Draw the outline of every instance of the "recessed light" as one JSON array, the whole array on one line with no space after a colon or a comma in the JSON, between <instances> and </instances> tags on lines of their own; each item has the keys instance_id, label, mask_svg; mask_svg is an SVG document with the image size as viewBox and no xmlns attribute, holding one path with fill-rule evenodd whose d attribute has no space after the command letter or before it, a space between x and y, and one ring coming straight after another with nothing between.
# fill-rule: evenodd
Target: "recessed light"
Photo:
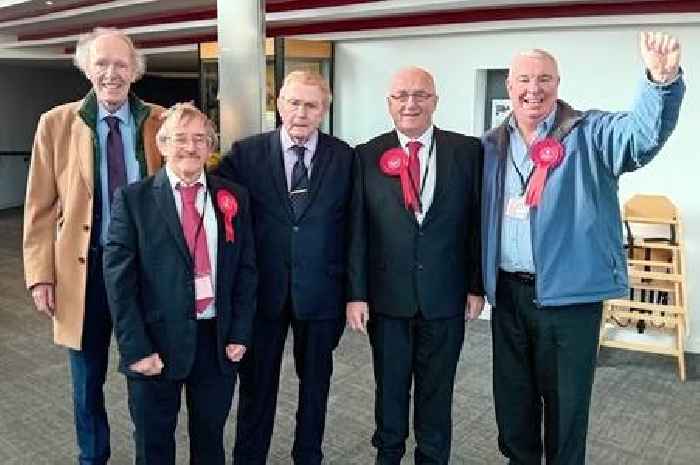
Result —
<instances>
[{"instance_id":1,"label":"recessed light","mask_svg":"<svg viewBox=\"0 0 700 465\"><path fill-rule=\"evenodd\" d=\"M51 6L54 4L54 1L50 0L46 0L45 3L46 5Z\"/></svg>"}]
</instances>

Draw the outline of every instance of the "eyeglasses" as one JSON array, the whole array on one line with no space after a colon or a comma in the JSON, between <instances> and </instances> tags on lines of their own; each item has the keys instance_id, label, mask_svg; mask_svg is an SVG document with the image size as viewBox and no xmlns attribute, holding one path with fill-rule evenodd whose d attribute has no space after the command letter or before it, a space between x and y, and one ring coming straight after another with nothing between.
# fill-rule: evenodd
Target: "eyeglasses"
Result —
<instances>
[{"instance_id":1,"label":"eyeglasses","mask_svg":"<svg viewBox=\"0 0 700 465\"><path fill-rule=\"evenodd\" d=\"M420 91L418 92L402 92L395 94L391 94L388 96L392 99L401 103L407 103L411 97L413 98L416 103L423 103L436 95L425 92Z\"/></svg>"},{"instance_id":2,"label":"eyeglasses","mask_svg":"<svg viewBox=\"0 0 700 465\"><path fill-rule=\"evenodd\" d=\"M196 134L189 137L183 134L179 134L169 138L170 142L176 147L181 148L188 146L191 141L195 148L200 148L209 147L211 139L207 135L201 134Z\"/></svg>"},{"instance_id":3,"label":"eyeglasses","mask_svg":"<svg viewBox=\"0 0 700 465\"><path fill-rule=\"evenodd\" d=\"M319 111L322 107L321 102L305 101L301 100L292 98L288 99L285 98L284 100L289 108L294 111L299 111L302 107L308 112L312 112Z\"/></svg>"}]
</instances>

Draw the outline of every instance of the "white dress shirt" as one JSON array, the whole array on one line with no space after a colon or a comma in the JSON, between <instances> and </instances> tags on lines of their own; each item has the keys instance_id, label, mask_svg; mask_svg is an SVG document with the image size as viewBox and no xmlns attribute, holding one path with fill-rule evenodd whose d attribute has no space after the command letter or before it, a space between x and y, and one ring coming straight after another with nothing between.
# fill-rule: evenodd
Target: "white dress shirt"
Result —
<instances>
[{"instance_id":1,"label":"white dress shirt","mask_svg":"<svg viewBox=\"0 0 700 465\"><path fill-rule=\"evenodd\" d=\"M426 214L431 206L433 199L436 181L436 148L433 143L434 127L430 126L420 137L413 139L396 130L400 144L408 157L408 149L407 144L412 141L419 141L422 145L418 152L418 156L420 163L420 182L418 188L419 192L422 185L424 187L421 196L422 211L414 213L419 224L422 224ZM432 149L432 153L428 152Z\"/></svg>"},{"instance_id":2,"label":"white dress shirt","mask_svg":"<svg viewBox=\"0 0 700 465\"><path fill-rule=\"evenodd\" d=\"M218 233L218 224L214 210L215 206L207 189L206 177L202 171L199 178L195 183L200 182L203 187L198 190L195 205L200 215L204 212L204 220L203 225L206 235L211 267L211 281L214 298L204 311L196 315L197 319L205 319L212 318L216 316L215 298L216 294L216 276ZM181 220L182 212L182 201L180 192L176 187L180 184L189 185L180 180L170 168L166 165L165 170L169 180L173 195L178 216Z\"/></svg>"}]
</instances>

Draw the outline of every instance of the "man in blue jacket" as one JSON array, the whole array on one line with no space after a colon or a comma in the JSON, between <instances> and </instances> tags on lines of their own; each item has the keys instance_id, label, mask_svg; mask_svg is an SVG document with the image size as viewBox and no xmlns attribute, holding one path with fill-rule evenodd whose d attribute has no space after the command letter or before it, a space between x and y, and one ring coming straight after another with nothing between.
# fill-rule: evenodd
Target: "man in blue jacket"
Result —
<instances>
[{"instance_id":1,"label":"man in blue jacket","mask_svg":"<svg viewBox=\"0 0 700 465\"><path fill-rule=\"evenodd\" d=\"M514 112L503 124L483 136L485 154L482 217L484 290L494 308L492 316L494 391L500 450L513 465L540 464L544 448L547 465L584 465L587 427L603 300L626 295L628 285L617 194L619 175L645 165L658 153L676 125L685 88L679 66L681 48L676 38L662 33L642 33L641 52L646 71L637 97L630 112L577 111L557 98L559 79L556 60L544 50L534 50L517 54L510 68L506 85ZM546 443L543 448L541 428L543 413Z\"/></svg>"}]
</instances>

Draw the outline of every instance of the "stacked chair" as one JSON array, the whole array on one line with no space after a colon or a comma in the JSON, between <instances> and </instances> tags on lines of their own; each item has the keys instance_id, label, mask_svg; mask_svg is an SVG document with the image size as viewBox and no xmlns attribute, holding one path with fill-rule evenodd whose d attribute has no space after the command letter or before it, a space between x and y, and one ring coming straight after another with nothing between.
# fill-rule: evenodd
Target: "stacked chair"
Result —
<instances>
[{"instance_id":1,"label":"stacked chair","mask_svg":"<svg viewBox=\"0 0 700 465\"><path fill-rule=\"evenodd\" d=\"M680 379L685 382L686 374L684 344L688 329L688 316L686 296L686 274L682 227L678 210L672 202L664 196L636 195L624 204L623 219L627 234L626 246L628 254L628 268L630 289L628 298L608 300L604 304L600 340L600 345L610 347L669 355L677 358ZM618 340L609 337L610 328L623 328L640 333L648 332L650 328L672 336L672 344L639 342ZM640 237L639 229L654 229L654 237ZM657 236L656 231L668 231Z\"/></svg>"}]
</instances>

